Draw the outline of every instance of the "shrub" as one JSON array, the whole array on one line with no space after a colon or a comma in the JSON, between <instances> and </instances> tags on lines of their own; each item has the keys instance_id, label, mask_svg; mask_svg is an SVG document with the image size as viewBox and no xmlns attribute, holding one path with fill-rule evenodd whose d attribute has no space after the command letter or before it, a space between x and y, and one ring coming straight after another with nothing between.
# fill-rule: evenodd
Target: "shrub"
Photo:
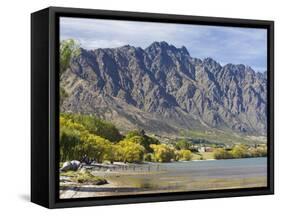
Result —
<instances>
[{"instance_id":1,"label":"shrub","mask_svg":"<svg viewBox=\"0 0 281 216\"><path fill-rule=\"evenodd\" d=\"M77 130L65 127L61 127L60 130L60 161L73 160L79 158L80 156L77 150L77 148L78 146L83 144L83 142L80 138L81 132Z\"/></svg>"},{"instance_id":2,"label":"shrub","mask_svg":"<svg viewBox=\"0 0 281 216\"><path fill-rule=\"evenodd\" d=\"M259 147L257 148L252 148L248 150L248 153L250 157L266 157L267 155L267 148Z\"/></svg>"},{"instance_id":3,"label":"shrub","mask_svg":"<svg viewBox=\"0 0 281 216\"><path fill-rule=\"evenodd\" d=\"M259 155L259 157L266 157L268 153L267 148L268 147L259 147L261 148L257 148Z\"/></svg>"},{"instance_id":4,"label":"shrub","mask_svg":"<svg viewBox=\"0 0 281 216\"><path fill-rule=\"evenodd\" d=\"M73 115L69 114L70 115L64 115L60 117L60 149L61 161L70 160L79 160L83 155L87 155L88 157L92 158L98 162L102 162L106 159L112 161L114 156L114 151L112 147L112 143L108 140L100 136L91 133L87 130L85 126L72 119Z\"/></svg>"},{"instance_id":5,"label":"shrub","mask_svg":"<svg viewBox=\"0 0 281 216\"><path fill-rule=\"evenodd\" d=\"M144 160L150 162L153 160L153 154L152 153L148 153L144 155Z\"/></svg>"},{"instance_id":6,"label":"shrub","mask_svg":"<svg viewBox=\"0 0 281 216\"><path fill-rule=\"evenodd\" d=\"M190 149L191 145L187 140L183 139L182 139L178 141L175 146L177 150L179 150Z\"/></svg>"},{"instance_id":7,"label":"shrub","mask_svg":"<svg viewBox=\"0 0 281 216\"><path fill-rule=\"evenodd\" d=\"M129 139L136 136L143 136L144 134L145 133L138 131L140 130L134 130L130 131L127 133L125 138L128 139Z\"/></svg>"},{"instance_id":8,"label":"shrub","mask_svg":"<svg viewBox=\"0 0 281 216\"><path fill-rule=\"evenodd\" d=\"M107 180L101 177L94 176L94 175L89 172L89 171L86 170L82 172L80 171L69 171L59 174L62 176L70 177L71 181L79 183L85 183L89 184L98 185L106 184L108 183Z\"/></svg>"},{"instance_id":9,"label":"shrub","mask_svg":"<svg viewBox=\"0 0 281 216\"><path fill-rule=\"evenodd\" d=\"M83 141L83 145L80 145L77 147L79 152L81 156L80 157L83 155L86 155L91 158L98 162L103 162L106 158L106 156L110 155L111 147L111 142L99 136L94 135L90 134L86 134L81 138Z\"/></svg>"},{"instance_id":10,"label":"shrub","mask_svg":"<svg viewBox=\"0 0 281 216\"><path fill-rule=\"evenodd\" d=\"M144 150L148 153L151 153L153 151L150 146L152 144L160 144L159 140L153 137L146 135L144 131L133 130L133 131L128 132L125 139L137 143L141 145L146 149Z\"/></svg>"},{"instance_id":11,"label":"shrub","mask_svg":"<svg viewBox=\"0 0 281 216\"><path fill-rule=\"evenodd\" d=\"M144 151L145 151L144 147L137 143L131 142L133 141L124 140L117 143L116 148L116 159L120 161L127 162L141 162L143 159Z\"/></svg>"},{"instance_id":12,"label":"shrub","mask_svg":"<svg viewBox=\"0 0 281 216\"><path fill-rule=\"evenodd\" d=\"M73 39L67 39L69 40L64 40L60 42L60 75L65 72L68 67L69 67L71 59L74 57L75 57L79 56L80 52L80 44L76 41Z\"/></svg>"},{"instance_id":13,"label":"shrub","mask_svg":"<svg viewBox=\"0 0 281 216\"><path fill-rule=\"evenodd\" d=\"M246 146L242 144L237 144L239 145L235 145L233 149L232 148L231 153L233 157L234 158L244 158L249 157L249 155L248 150Z\"/></svg>"},{"instance_id":14,"label":"shrub","mask_svg":"<svg viewBox=\"0 0 281 216\"><path fill-rule=\"evenodd\" d=\"M232 158L232 154L228 151L222 148L219 148L215 150L214 153L214 158L217 159L228 159Z\"/></svg>"},{"instance_id":15,"label":"shrub","mask_svg":"<svg viewBox=\"0 0 281 216\"><path fill-rule=\"evenodd\" d=\"M82 173L81 172L75 177L71 179L79 183L86 183L90 184L88 183L95 185L101 185L109 183L107 181L107 180L101 177L97 177L91 174L91 173L87 171Z\"/></svg>"},{"instance_id":16,"label":"shrub","mask_svg":"<svg viewBox=\"0 0 281 216\"><path fill-rule=\"evenodd\" d=\"M163 144L161 144L157 145L153 144L149 146L153 149L153 157L154 161L159 162L169 162L173 159L175 159L175 152L174 148L167 146L169 145Z\"/></svg>"},{"instance_id":17,"label":"shrub","mask_svg":"<svg viewBox=\"0 0 281 216\"><path fill-rule=\"evenodd\" d=\"M191 160L192 156L192 154L190 150L188 150L182 149L184 150L179 150L177 153L178 160L188 161Z\"/></svg>"},{"instance_id":18,"label":"shrub","mask_svg":"<svg viewBox=\"0 0 281 216\"><path fill-rule=\"evenodd\" d=\"M69 68L71 59L75 57L79 56L80 52L80 46L76 41L72 39L67 39L69 40L64 40L60 42L60 68L59 75L61 79L62 74ZM67 93L63 87L60 87L60 105L62 105L64 101L68 96L68 94Z\"/></svg>"},{"instance_id":19,"label":"shrub","mask_svg":"<svg viewBox=\"0 0 281 216\"><path fill-rule=\"evenodd\" d=\"M123 137L119 132L119 130L112 124L108 122L98 118L94 116L87 115L73 114L62 114L63 117L69 121L73 122L74 123L79 124L85 128L88 132L99 136L104 138L112 142L116 142L120 141Z\"/></svg>"}]
</instances>

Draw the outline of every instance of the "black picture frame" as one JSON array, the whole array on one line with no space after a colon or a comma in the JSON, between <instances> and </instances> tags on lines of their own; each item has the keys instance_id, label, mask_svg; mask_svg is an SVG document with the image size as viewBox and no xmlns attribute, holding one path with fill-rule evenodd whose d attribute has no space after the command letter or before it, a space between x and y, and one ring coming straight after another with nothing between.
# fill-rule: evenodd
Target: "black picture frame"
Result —
<instances>
[{"instance_id":1,"label":"black picture frame","mask_svg":"<svg viewBox=\"0 0 281 216\"><path fill-rule=\"evenodd\" d=\"M147 13L116 11L54 7L50 7L36 12L31 15L31 201L48 208L54 208L88 206L119 204L152 202L214 198L274 194L274 21L239 19L179 15ZM262 188L232 189L205 191L168 193L154 194L130 195L114 197L59 199L59 165L58 161L59 153L58 133L59 127L59 85L58 70L59 64L58 60L59 50L59 24L58 20L60 16L69 17L92 18L138 21L143 21L169 23L180 23L204 25L226 26L256 28L267 28L267 48L268 106L268 130L267 187Z\"/></svg>"}]
</instances>

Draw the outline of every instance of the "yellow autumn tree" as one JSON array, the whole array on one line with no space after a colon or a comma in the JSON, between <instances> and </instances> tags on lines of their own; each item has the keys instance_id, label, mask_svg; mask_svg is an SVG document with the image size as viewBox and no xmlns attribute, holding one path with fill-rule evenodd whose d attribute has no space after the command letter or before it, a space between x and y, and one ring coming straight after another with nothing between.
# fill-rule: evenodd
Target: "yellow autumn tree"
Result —
<instances>
[{"instance_id":1,"label":"yellow autumn tree","mask_svg":"<svg viewBox=\"0 0 281 216\"><path fill-rule=\"evenodd\" d=\"M235 158L244 158L249 156L248 151L248 150L247 146L242 144L237 144L239 145L235 145L231 151L232 156Z\"/></svg>"},{"instance_id":2,"label":"yellow autumn tree","mask_svg":"<svg viewBox=\"0 0 281 216\"><path fill-rule=\"evenodd\" d=\"M165 144L161 144L157 145L153 144L149 146L153 149L153 160L156 162L169 162L174 159L175 159L175 150L174 148L169 146Z\"/></svg>"},{"instance_id":3,"label":"yellow autumn tree","mask_svg":"<svg viewBox=\"0 0 281 216\"><path fill-rule=\"evenodd\" d=\"M187 161L191 160L192 156L192 154L190 150L182 149L183 150L179 150L177 153L177 158L178 160Z\"/></svg>"},{"instance_id":4,"label":"yellow autumn tree","mask_svg":"<svg viewBox=\"0 0 281 216\"><path fill-rule=\"evenodd\" d=\"M145 151L145 148L141 145L137 143L127 140L123 140L116 144L117 160L125 162L139 162L143 160L143 156Z\"/></svg>"}]
</instances>

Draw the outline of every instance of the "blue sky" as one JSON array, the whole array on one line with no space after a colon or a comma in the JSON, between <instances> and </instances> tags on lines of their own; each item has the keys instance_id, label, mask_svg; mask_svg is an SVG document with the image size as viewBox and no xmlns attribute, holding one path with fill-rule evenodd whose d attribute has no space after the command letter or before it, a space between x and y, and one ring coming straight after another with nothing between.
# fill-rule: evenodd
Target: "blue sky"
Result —
<instances>
[{"instance_id":1,"label":"blue sky","mask_svg":"<svg viewBox=\"0 0 281 216\"><path fill-rule=\"evenodd\" d=\"M223 65L229 63L250 65L255 71L265 71L267 66L267 36L265 29L242 28L234 27L223 27L195 25L158 23L108 20L77 18L66 18L60 18L60 33L61 39L73 38L79 41L82 47L87 49L106 48L111 48L118 47L129 44L133 46L145 48L155 41L165 41L177 47L185 46L193 57L202 58L211 57Z\"/></svg>"}]
</instances>

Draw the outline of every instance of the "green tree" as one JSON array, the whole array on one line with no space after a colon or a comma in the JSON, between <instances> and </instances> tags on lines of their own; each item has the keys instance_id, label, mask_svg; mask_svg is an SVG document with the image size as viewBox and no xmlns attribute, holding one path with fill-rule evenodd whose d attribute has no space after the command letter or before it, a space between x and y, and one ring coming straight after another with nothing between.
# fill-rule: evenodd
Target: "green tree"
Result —
<instances>
[{"instance_id":1,"label":"green tree","mask_svg":"<svg viewBox=\"0 0 281 216\"><path fill-rule=\"evenodd\" d=\"M65 127L61 127L60 130L60 161L64 161L69 160L79 159L79 154L77 150L77 148L78 146L83 144L83 142L80 138L81 134L81 132L77 130Z\"/></svg>"},{"instance_id":2,"label":"green tree","mask_svg":"<svg viewBox=\"0 0 281 216\"><path fill-rule=\"evenodd\" d=\"M80 53L80 44L76 41L73 39L67 39L69 40L64 40L60 42L60 68L59 75L61 80L61 78L63 73L69 68L71 59L74 57L77 57ZM63 101L69 96L63 87L60 87L60 105L62 105Z\"/></svg>"},{"instance_id":3,"label":"green tree","mask_svg":"<svg viewBox=\"0 0 281 216\"><path fill-rule=\"evenodd\" d=\"M61 116L60 119L60 159L61 161L79 159L81 155L79 155L78 148L78 146L83 145L83 141L81 140L82 134L83 133L87 133L87 132L83 126Z\"/></svg>"},{"instance_id":4,"label":"green tree","mask_svg":"<svg viewBox=\"0 0 281 216\"><path fill-rule=\"evenodd\" d=\"M120 141L123 137L120 133L118 129L112 124L108 122L98 118L94 116L77 114L63 114L64 117L72 121L80 124L92 134L94 134L104 138L112 142L116 142Z\"/></svg>"},{"instance_id":5,"label":"green tree","mask_svg":"<svg viewBox=\"0 0 281 216\"><path fill-rule=\"evenodd\" d=\"M111 142L99 136L94 135L90 134L84 134L86 135L82 137L83 145L80 145L78 146L79 152L81 156L86 154L88 156L96 161L100 163L104 161L110 154L110 152L108 152L111 148Z\"/></svg>"},{"instance_id":6,"label":"green tree","mask_svg":"<svg viewBox=\"0 0 281 216\"><path fill-rule=\"evenodd\" d=\"M125 138L127 140L128 140L132 141L141 145L145 148L146 153L152 153L153 150L151 149L150 145L153 144L160 144L159 140L153 137L151 137L145 134L144 131L133 130L133 131L128 132Z\"/></svg>"},{"instance_id":7,"label":"green tree","mask_svg":"<svg viewBox=\"0 0 281 216\"><path fill-rule=\"evenodd\" d=\"M191 145L186 139L180 139L176 144L175 146L177 150L185 150L190 149Z\"/></svg>"},{"instance_id":8,"label":"green tree","mask_svg":"<svg viewBox=\"0 0 281 216\"><path fill-rule=\"evenodd\" d=\"M76 41L73 39L69 39L65 40L62 40L60 43L60 77L67 69L70 65L70 62L73 57L75 57L79 56L80 52L80 44Z\"/></svg>"},{"instance_id":9,"label":"green tree","mask_svg":"<svg viewBox=\"0 0 281 216\"><path fill-rule=\"evenodd\" d=\"M108 161L112 163L113 163L113 162L118 160L117 147L116 145L110 144L112 145L107 145L105 148L105 153L104 151L103 159L104 161Z\"/></svg>"},{"instance_id":10,"label":"green tree","mask_svg":"<svg viewBox=\"0 0 281 216\"><path fill-rule=\"evenodd\" d=\"M127 133L125 138L128 139L129 139L136 136L142 136L139 130L133 130L131 131L130 131Z\"/></svg>"},{"instance_id":11,"label":"green tree","mask_svg":"<svg viewBox=\"0 0 281 216\"><path fill-rule=\"evenodd\" d=\"M113 161L115 156L115 152L113 144L108 140L104 138L94 134L90 133L84 125L79 122L73 120L73 118L69 118L73 115L61 115L60 120L60 147L61 159L62 161L67 160L80 159L83 155L87 155L89 157L94 159L98 162L101 162L105 160Z\"/></svg>"}]
</instances>

